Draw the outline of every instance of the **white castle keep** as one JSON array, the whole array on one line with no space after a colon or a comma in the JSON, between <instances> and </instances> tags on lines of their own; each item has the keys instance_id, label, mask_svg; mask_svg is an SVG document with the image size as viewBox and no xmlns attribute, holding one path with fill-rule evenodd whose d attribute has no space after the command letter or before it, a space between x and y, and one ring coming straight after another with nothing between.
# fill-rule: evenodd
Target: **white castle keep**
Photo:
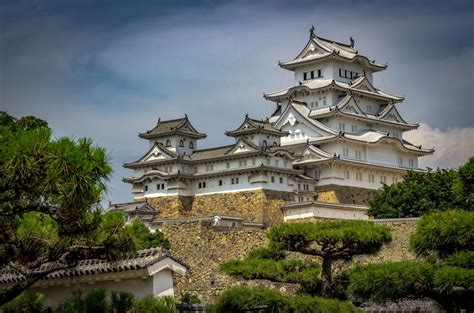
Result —
<instances>
[{"instance_id":1,"label":"white castle keep","mask_svg":"<svg viewBox=\"0 0 474 313\"><path fill-rule=\"evenodd\" d=\"M276 103L274 114L263 120L253 119L247 116L238 128L224 133L235 139L233 144L207 149L198 149L198 140L207 137L195 129L187 117L173 120L159 120L156 127L138 136L149 141L149 149L139 160L123 165L134 171L133 176L124 178L124 182L131 183L134 201L138 202L153 198L175 196L191 197L221 193L236 193L262 189L292 193L295 200L282 207L285 219L313 217L367 218L365 202L355 198L344 201L336 200L329 195L340 192L347 193L357 190L369 193L385 184L397 183L408 170L418 170L418 158L435 151L403 140L403 132L417 128L418 124L405 122L395 107L405 98L377 89L373 84L373 75L388 68L386 64L380 64L359 53L352 38L349 44L341 43L316 36L312 27L309 39L301 52L292 61L278 62L281 68L294 72L294 85L276 92L264 93L265 98Z\"/></svg>"}]
</instances>

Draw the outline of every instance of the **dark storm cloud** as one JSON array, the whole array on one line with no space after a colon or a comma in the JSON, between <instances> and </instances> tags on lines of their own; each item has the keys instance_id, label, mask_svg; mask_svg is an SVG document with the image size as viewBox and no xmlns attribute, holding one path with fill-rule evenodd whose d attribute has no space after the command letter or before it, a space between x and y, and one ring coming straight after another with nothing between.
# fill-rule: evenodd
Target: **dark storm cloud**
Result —
<instances>
[{"instance_id":1,"label":"dark storm cloud","mask_svg":"<svg viewBox=\"0 0 474 313\"><path fill-rule=\"evenodd\" d=\"M246 112L258 118L270 114L274 106L262 98L261 94L293 84L291 73L278 67L276 61L290 59L300 51L307 39L309 26L314 24L321 36L343 41L353 36L361 52L383 63L389 62L388 70L376 76L377 87L406 96L406 101L398 107L408 121L420 121L432 127L428 130L455 134L454 129L464 128L472 132L473 120L473 7L471 1L450 2L446 1L406 2L356 1L317 2L313 1L266 1L256 3L252 1L227 2L219 1L83 1L5 1L0 4L1 23L0 62L0 109L15 115L37 115L48 120L58 136L91 137L111 152L116 172L111 184L111 197L114 201L130 199L129 188L119 180L121 176L129 174L121 168L122 162L136 160L147 147L136 136L137 132L153 127L158 117L171 118L188 113L194 125L210 135L201 146L210 146L229 142L222 132L238 125Z\"/></svg>"}]
</instances>

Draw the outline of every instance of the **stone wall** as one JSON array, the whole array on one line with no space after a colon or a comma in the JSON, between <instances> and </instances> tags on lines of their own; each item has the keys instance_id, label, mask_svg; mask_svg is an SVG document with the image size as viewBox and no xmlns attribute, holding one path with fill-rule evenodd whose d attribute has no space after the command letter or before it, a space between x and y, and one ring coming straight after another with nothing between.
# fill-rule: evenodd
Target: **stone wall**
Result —
<instances>
[{"instance_id":1,"label":"stone wall","mask_svg":"<svg viewBox=\"0 0 474 313\"><path fill-rule=\"evenodd\" d=\"M172 254L186 262L190 267L185 276L177 278L175 282L177 295L182 291L188 291L199 295L204 302L211 302L224 290L232 286L240 284L252 286L262 285L277 288L284 292L291 293L295 291L297 286L289 284L279 284L266 281L247 281L231 277L219 272L219 264L235 258L243 258L251 251L259 247L263 247L267 245L266 230L247 231L240 229L235 229L223 232L215 229L207 222L182 222L178 223L167 223L164 227L163 231L171 243L171 250ZM409 223L398 222L386 224L391 229L393 241L383 247L381 251L375 256L363 256L355 259L363 263L406 260L416 258L409 250L409 237L415 228L416 223ZM350 262L337 265L338 271L350 266Z\"/></svg>"},{"instance_id":2,"label":"stone wall","mask_svg":"<svg viewBox=\"0 0 474 313\"><path fill-rule=\"evenodd\" d=\"M262 222L266 225L272 225L283 221L283 217L280 207L293 199L293 194L289 192L283 192L268 190L242 191L241 192L200 195L194 197L172 196L166 197L148 198L148 204L159 211L157 218L170 218L199 216L226 215L245 218L245 220Z\"/></svg>"},{"instance_id":3,"label":"stone wall","mask_svg":"<svg viewBox=\"0 0 474 313\"><path fill-rule=\"evenodd\" d=\"M335 203L354 204L367 205L368 200L371 198L375 191L375 190L348 186L332 185L328 185L324 186L316 186L317 197L317 201Z\"/></svg>"}]
</instances>

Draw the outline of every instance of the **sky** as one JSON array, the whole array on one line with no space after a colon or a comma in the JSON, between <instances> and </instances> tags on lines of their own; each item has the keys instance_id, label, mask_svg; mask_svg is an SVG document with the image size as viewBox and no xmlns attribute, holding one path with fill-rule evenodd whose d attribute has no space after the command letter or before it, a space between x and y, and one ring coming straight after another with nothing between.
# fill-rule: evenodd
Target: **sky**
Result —
<instances>
[{"instance_id":1,"label":"sky","mask_svg":"<svg viewBox=\"0 0 474 313\"><path fill-rule=\"evenodd\" d=\"M405 138L416 144L437 148L434 155L420 159L421 166L438 167L458 167L474 154L474 2L468 1L201 1L44 0L18 1L2 0L0 4L0 110L18 117L33 115L47 120L56 137L69 136L75 138L92 137L96 144L108 150L114 170L105 199L115 202L131 201L130 186L121 181L122 177L132 175L131 171L122 168L122 163L136 160L146 152L149 143L137 137L138 133L153 128L159 118L167 119L180 117L187 113L193 125L201 132L207 133L208 138L199 142L199 149L233 142L223 132L238 127L246 114L256 118L264 118L273 112L275 104L264 99L263 92L272 92L293 84L293 73L280 68L277 62L289 60L296 56L307 42L309 28L314 25L319 36L347 43L352 35L359 52L380 63L388 63L388 69L375 75L375 86L391 93L405 96L405 101L397 106L406 121L421 123L419 129L405 134Z\"/></svg>"}]
</instances>

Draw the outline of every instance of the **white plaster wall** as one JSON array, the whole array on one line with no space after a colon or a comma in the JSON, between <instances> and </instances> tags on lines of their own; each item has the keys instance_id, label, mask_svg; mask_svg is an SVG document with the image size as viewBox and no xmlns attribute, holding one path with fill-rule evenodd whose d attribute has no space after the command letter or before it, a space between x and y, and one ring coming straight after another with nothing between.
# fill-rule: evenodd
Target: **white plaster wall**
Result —
<instances>
[{"instance_id":1,"label":"white plaster wall","mask_svg":"<svg viewBox=\"0 0 474 313\"><path fill-rule=\"evenodd\" d=\"M311 71L315 71L315 76L317 76L317 69L321 69L322 78L314 78L317 79L333 79L332 61L326 61L324 62L320 62L316 64L308 65L300 67L298 67L295 71L294 75L295 81L295 85L297 85L300 81L304 82L304 77L303 73L308 71L308 78L310 77L310 73Z\"/></svg>"},{"instance_id":2,"label":"white plaster wall","mask_svg":"<svg viewBox=\"0 0 474 313\"><path fill-rule=\"evenodd\" d=\"M284 210L284 221L312 218L314 217L325 218L337 219L360 220L368 220L368 217L365 211L345 209L319 207L316 205L304 208L293 208Z\"/></svg>"},{"instance_id":3,"label":"white plaster wall","mask_svg":"<svg viewBox=\"0 0 474 313\"><path fill-rule=\"evenodd\" d=\"M152 280L153 282L153 295L162 297L163 296L169 296L174 297L174 293L173 278L172 271L168 270L170 269L166 269L161 271L154 275Z\"/></svg>"},{"instance_id":4,"label":"white plaster wall","mask_svg":"<svg viewBox=\"0 0 474 313\"><path fill-rule=\"evenodd\" d=\"M154 294L153 291L154 283L152 277L146 277L146 279L137 278L121 280L122 281L107 281L89 284L88 283L54 286L50 286L46 288L31 288L30 290L34 292L39 292L45 295L45 306L56 306L61 303L66 299L72 296L73 290L79 288L84 289L86 294L94 288L105 288L109 294L112 291L118 291L129 292L142 299L145 296ZM172 280L169 282L163 282L164 285L171 283L172 285ZM163 277L164 279L168 279L167 277Z\"/></svg>"}]
</instances>

